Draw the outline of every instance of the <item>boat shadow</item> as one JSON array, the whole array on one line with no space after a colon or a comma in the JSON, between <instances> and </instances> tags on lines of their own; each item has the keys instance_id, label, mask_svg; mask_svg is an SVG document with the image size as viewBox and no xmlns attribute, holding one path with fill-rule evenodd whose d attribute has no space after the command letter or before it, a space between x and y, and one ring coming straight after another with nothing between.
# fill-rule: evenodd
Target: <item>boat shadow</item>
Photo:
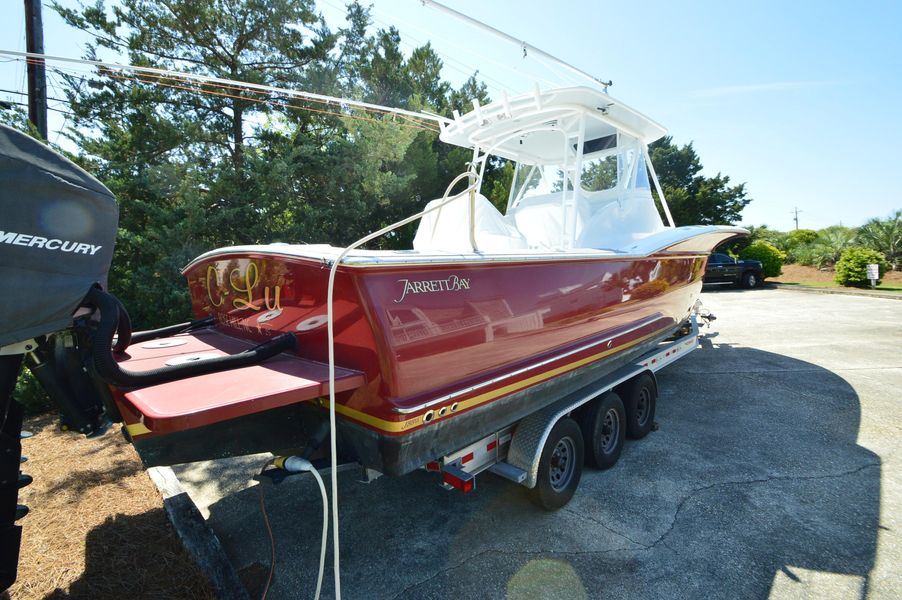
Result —
<instances>
[{"instance_id":1,"label":"boat shadow","mask_svg":"<svg viewBox=\"0 0 902 600\"><path fill-rule=\"evenodd\" d=\"M348 597L478 598L535 596L630 598L765 598L775 590L795 594L829 595L839 581L864 599L875 560L880 502L881 459L856 443L861 413L859 396L843 378L816 365L760 350L717 343L713 335L694 353L659 373L658 430L641 441L628 442L619 463L609 471L585 470L575 498L562 510L551 514L533 507L520 487L488 474L478 476L478 490L468 495L439 489L434 473L416 472L400 479L381 478L369 484L357 483L355 471L340 474L342 592ZM268 598L292 598L314 589L321 532L321 502L318 488L307 475L263 486L277 546L276 570ZM209 521L252 596L260 593L270 552L256 488L228 494L209 507ZM323 593L332 594L328 558Z\"/></svg>"}]
</instances>

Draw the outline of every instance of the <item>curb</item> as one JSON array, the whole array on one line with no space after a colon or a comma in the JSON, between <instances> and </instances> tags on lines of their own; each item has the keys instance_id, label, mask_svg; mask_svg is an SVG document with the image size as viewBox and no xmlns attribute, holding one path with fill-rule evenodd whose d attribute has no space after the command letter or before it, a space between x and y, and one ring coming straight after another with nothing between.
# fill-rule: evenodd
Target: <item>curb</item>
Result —
<instances>
[{"instance_id":1,"label":"curb","mask_svg":"<svg viewBox=\"0 0 902 600\"><path fill-rule=\"evenodd\" d=\"M227 557L218 539L188 494L183 488L170 467L154 467L147 470L149 476L163 496L164 509L181 542L200 570L209 581L213 592L217 598L224 600L250 600L248 594Z\"/></svg>"},{"instance_id":2,"label":"curb","mask_svg":"<svg viewBox=\"0 0 902 600\"><path fill-rule=\"evenodd\" d=\"M898 300L902 300L902 293L896 293L876 291L852 289L840 289L822 288L807 286L800 286L784 284L777 282L767 282L777 289L813 293L843 295L889 299Z\"/></svg>"}]
</instances>

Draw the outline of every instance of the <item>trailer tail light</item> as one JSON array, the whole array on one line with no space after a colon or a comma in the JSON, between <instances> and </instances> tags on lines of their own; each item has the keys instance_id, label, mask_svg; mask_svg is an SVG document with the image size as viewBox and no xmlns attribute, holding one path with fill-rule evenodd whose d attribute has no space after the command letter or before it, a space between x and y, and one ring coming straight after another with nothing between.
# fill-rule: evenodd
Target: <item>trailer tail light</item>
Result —
<instances>
[{"instance_id":1,"label":"trailer tail light","mask_svg":"<svg viewBox=\"0 0 902 600\"><path fill-rule=\"evenodd\" d=\"M475 478L471 477L466 480L455 476L445 471L442 476L443 482L460 491L466 493L471 492L475 487Z\"/></svg>"},{"instance_id":2,"label":"trailer tail light","mask_svg":"<svg viewBox=\"0 0 902 600\"><path fill-rule=\"evenodd\" d=\"M462 470L459 466L446 465L442 471L442 481L445 486L455 489L465 493L472 492L475 488L475 476Z\"/></svg>"}]
</instances>

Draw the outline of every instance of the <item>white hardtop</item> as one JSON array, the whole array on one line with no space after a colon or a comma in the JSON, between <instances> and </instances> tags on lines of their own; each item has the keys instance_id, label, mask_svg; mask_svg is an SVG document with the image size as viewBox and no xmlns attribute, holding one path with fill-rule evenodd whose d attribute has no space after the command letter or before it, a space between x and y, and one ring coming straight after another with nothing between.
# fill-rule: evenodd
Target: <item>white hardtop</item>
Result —
<instances>
[{"instance_id":1,"label":"white hardtop","mask_svg":"<svg viewBox=\"0 0 902 600\"><path fill-rule=\"evenodd\" d=\"M646 145L666 134L666 128L601 91L587 87L569 87L541 91L537 87L533 92L509 98L505 94L501 100L482 106L474 99L474 109L462 116L455 112L453 121L449 124L442 123L441 141L466 148L478 147L491 154L512 160L541 164L553 164L561 162L565 150L561 142L560 132L574 136L585 123L584 138L587 144L594 140L602 140L623 131Z\"/></svg>"}]
</instances>

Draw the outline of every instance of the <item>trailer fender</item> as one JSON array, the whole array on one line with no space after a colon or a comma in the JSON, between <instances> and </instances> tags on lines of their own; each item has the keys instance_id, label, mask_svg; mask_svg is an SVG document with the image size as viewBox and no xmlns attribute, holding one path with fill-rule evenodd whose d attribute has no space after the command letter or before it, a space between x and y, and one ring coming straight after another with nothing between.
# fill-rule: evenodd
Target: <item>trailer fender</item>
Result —
<instances>
[{"instance_id":1,"label":"trailer fender","mask_svg":"<svg viewBox=\"0 0 902 600\"><path fill-rule=\"evenodd\" d=\"M571 395L532 414L520 421L515 428L506 462L526 472L526 478L521 484L531 489L536 486L539 464L544 446L552 429L559 419L569 414L574 410L607 390L594 389L588 394L577 396Z\"/></svg>"}]
</instances>

